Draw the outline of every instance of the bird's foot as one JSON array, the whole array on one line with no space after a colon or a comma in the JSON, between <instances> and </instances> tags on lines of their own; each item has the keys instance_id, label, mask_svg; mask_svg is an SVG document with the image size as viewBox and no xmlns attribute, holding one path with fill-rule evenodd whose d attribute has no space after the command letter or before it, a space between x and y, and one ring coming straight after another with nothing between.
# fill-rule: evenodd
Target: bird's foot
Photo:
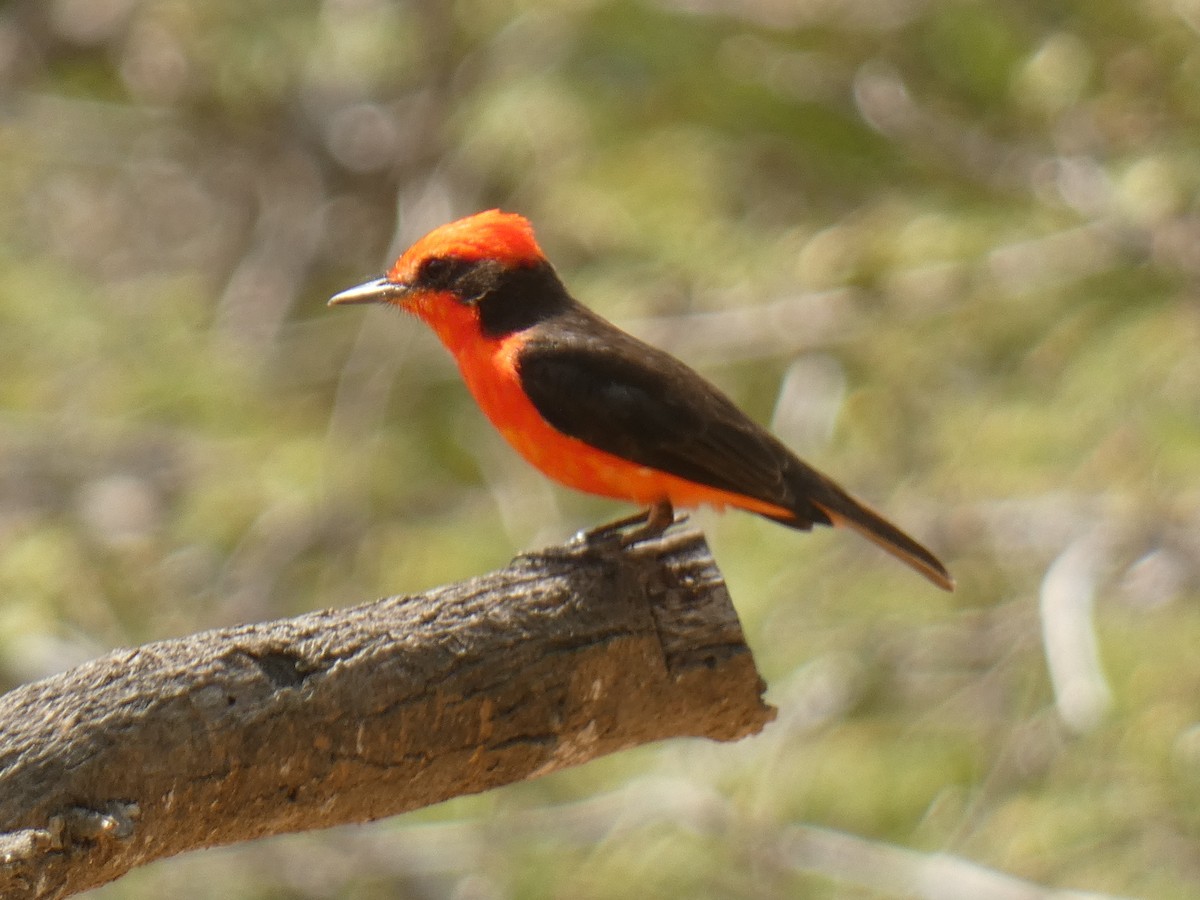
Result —
<instances>
[{"instance_id":1,"label":"bird's foot","mask_svg":"<svg viewBox=\"0 0 1200 900\"><path fill-rule=\"evenodd\" d=\"M667 500L660 500L644 511L577 533L572 543L592 544L614 540L623 548L650 539L657 537L673 525L685 522L688 518L685 513L676 517L672 504Z\"/></svg>"}]
</instances>

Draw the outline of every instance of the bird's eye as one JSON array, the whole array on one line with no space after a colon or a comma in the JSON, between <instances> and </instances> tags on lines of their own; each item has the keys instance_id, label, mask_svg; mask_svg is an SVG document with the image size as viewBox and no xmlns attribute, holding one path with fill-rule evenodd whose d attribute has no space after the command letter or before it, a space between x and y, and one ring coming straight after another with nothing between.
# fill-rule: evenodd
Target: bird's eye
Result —
<instances>
[{"instance_id":1,"label":"bird's eye","mask_svg":"<svg viewBox=\"0 0 1200 900\"><path fill-rule=\"evenodd\" d=\"M442 257L434 257L427 260L422 264L419 275L419 281L433 285L444 285L450 278L454 266L452 260Z\"/></svg>"}]
</instances>

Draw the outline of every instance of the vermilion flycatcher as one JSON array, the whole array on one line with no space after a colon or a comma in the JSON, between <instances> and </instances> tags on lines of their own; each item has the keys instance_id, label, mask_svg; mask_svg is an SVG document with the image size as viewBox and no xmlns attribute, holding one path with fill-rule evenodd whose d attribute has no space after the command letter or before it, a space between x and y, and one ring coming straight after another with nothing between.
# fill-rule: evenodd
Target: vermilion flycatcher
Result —
<instances>
[{"instance_id":1,"label":"vermilion flycatcher","mask_svg":"<svg viewBox=\"0 0 1200 900\"><path fill-rule=\"evenodd\" d=\"M933 553L799 458L695 371L670 355L632 337L572 299L540 249L527 219L492 209L439 227L404 252L384 277L337 294L329 304L385 303L423 318L454 356L466 385L487 417L520 454L549 477L576 489L648 506L646 514L616 524L645 523L626 542L659 533L674 521L674 506L737 507L804 531L816 524L849 526L917 570L941 588L952 591L955 582Z\"/></svg>"}]
</instances>

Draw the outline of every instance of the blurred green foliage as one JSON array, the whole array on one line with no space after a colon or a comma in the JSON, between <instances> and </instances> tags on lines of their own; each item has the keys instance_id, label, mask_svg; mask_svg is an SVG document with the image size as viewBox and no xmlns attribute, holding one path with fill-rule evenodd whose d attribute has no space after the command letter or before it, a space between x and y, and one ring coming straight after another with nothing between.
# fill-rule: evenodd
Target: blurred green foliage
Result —
<instances>
[{"instance_id":1,"label":"blurred green foliage","mask_svg":"<svg viewBox=\"0 0 1200 900\"><path fill-rule=\"evenodd\" d=\"M496 205L525 213L576 295L698 366L813 461L892 514L945 555L961 586L949 600L847 534L801 536L748 517L701 515L782 715L763 736L728 747L681 741L379 824L182 857L134 873L97 897L970 897L971 876L1024 897L1055 888L1174 899L1200 893L1200 303L1199 9L1193 2L1028 4L1005 0L751 0L510 2L13 0L0 9L0 676L7 688L118 646L432 586L473 574L623 510L550 487L505 449L471 405L439 347L415 323L381 312L326 311L326 296L376 273L408 242L444 220ZM1095 638L1099 668L1054 674L1072 644ZM1054 623L1064 605L1082 616L1064 635Z\"/></svg>"}]
</instances>

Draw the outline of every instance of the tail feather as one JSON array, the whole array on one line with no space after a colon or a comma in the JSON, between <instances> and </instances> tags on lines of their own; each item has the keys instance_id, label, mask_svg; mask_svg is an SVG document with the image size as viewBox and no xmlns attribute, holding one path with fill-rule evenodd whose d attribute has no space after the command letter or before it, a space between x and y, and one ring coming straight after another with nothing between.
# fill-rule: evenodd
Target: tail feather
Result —
<instances>
[{"instance_id":1,"label":"tail feather","mask_svg":"<svg viewBox=\"0 0 1200 900\"><path fill-rule=\"evenodd\" d=\"M953 591L955 587L954 579L934 554L875 511L839 489L834 488L819 499L810 497L809 501L828 517L834 526L851 528L923 575L934 584L946 591Z\"/></svg>"}]
</instances>

